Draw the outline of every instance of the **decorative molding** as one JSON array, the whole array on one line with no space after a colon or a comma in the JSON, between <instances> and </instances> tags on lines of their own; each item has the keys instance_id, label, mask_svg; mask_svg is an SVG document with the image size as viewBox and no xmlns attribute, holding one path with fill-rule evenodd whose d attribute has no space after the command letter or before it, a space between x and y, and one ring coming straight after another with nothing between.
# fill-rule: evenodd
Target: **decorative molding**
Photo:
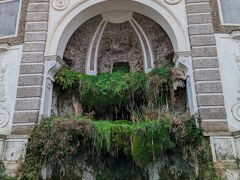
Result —
<instances>
[{"instance_id":1,"label":"decorative molding","mask_svg":"<svg viewBox=\"0 0 240 180\"><path fill-rule=\"evenodd\" d=\"M237 102L232 106L231 111L234 118L238 121L240 121L240 90L237 90L238 95L237 100ZM240 53L239 55L235 54L234 55L234 59L237 64L238 71L240 72ZM240 50L240 44L239 46L239 52Z\"/></svg>"},{"instance_id":2,"label":"decorative molding","mask_svg":"<svg viewBox=\"0 0 240 180\"><path fill-rule=\"evenodd\" d=\"M232 30L231 35L234 40L240 41L240 30L236 30L238 31L233 31Z\"/></svg>"},{"instance_id":3,"label":"decorative molding","mask_svg":"<svg viewBox=\"0 0 240 180\"><path fill-rule=\"evenodd\" d=\"M131 20L132 16L133 13L129 11L112 11L104 13L103 12L102 16L105 21L118 24L121 23L123 23L127 21Z\"/></svg>"},{"instance_id":4,"label":"decorative molding","mask_svg":"<svg viewBox=\"0 0 240 180\"><path fill-rule=\"evenodd\" d=\"M181 2L181 0L165 0L163 1L170 5L175 5Z\"/></svg>"},{"instance_id":5,"label":"decorative molding","mask_svg":"<svg viewBox=\"0 0 240 180\"><path fill-rule=\"evenodd\" d=\"M52 3L53 10L54 9L58 11L61 11L66 9L69 5L69 0L53 0Z\"/></svg>"}]
</instances>

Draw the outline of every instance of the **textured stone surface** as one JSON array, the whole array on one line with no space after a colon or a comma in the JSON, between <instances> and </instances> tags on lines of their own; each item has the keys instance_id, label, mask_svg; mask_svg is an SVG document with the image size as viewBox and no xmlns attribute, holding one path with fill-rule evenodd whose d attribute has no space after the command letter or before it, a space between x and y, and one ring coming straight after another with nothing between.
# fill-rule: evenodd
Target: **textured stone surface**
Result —
<instances>
[{"instance_id":1,"label":"textured stone surface","mask_svg":"<svg viewBox=\"0 0 240 180\"><path fill-rule=\"evenodd\" d=\"M197 98L199 107L200 106L224 106L224 99L223 95L216 95L212 94L214 95L198 95Z\"/></svg>"},{"instance_id":2,"label":"textured stone surface","mask_svg":"<svg viewBox=\"0 0 240 180\"><path fill-rule=\"evenodd\" d=\"M38 41L46 41L47 37L47 33L45 32L32 32L30 33L31 32L27 33L26 32L24 40L29 42Z\"/></svg>"},{"instance_id":3,"label":"textured stone surface","mask_svg":"<svg viewBox=\"0 0 240 180\"><path fill-rule=\"evenodd\" d=\"M23 54L22 57L22 62L25 63L40 63L44 61L44 58L43 53L29 53L27 54Z\"/></svg>"},{"instance_id":4,"label":"textured stone surface","mask_svg":"<svg viewBox=\"0 0 240 180\"><path fill-rule=\"evenodd\" d=\"M32 21L47 21L48 19L48 13L46 12L38 12L36 13L28 13L26 19L27 22Z\"/></svg>"},{"instance_id":5,"label":"textured stone surface","mask_svg":"<svg viewBox=\"0 0 240 180\"><path fill-rule=\"evenodd\" d=\"M192 14L188 15L188 20L189 24L193 24L206 23L210 23L212 22L212 18L211 14Z\"/></svg>"},{"instance_id":6,"label":"textured stone surface","mask_svg":"<svg viewBox=\"0 0 240 180\"><path fill-rule=\"evenodd\" d=\"M20 76L19 79L18 85L21 86L26 86L37 85L41 85L43 80L43 77L40 75L36 75L34 76Z\"/></svg>"},{"instance_id":7,"label":"textured stone surface","mask_svg":"<svg viewBox=\"0 0 240 180\"><path fill-rule=\"evenodd\" d=\"M216 58L193 58L193 67L194 69L203 68L218 68L219 66L218 59Z\"/></svg>"},{"instance_id":8,"label":"textured stone surface","mask_svg":"<svg viewBox=\"0 0 240 180\"><path fill-rule=\"evenodd\" d=\"M211 11L209 3L206 3L202 4L193 4L187 5L187 12L188 14L197 13L204 13L209 12Z\"/></svg>"},{"instance_id":9,"label":"textured stone surface","mask_svg":"<svg viewBox=\"0 0 240 180\"><path fill-rule=\"evenodd\" d=\"M199 110L200 118L203 119L226 119L226 113L225 108L200 108Z\"/></svg>"},{"instance_id":10,"label":"textured stone surface","mask_svg":"<svg viewBox=\"0 0 240 180\"><path fill-rule=\"evenodd\" d=\"M201 127L203 128L205 132L228 132L228 126L227 121L218 121L212 120L214 121L204 121L201 123Z\"/></svg>"},{"instance_id":11,"label":"textured stone surface","mask_svg":"<svg viewBox=\"0 0 240 180\"><path fill-rule=\"evenodd\" d=\"M44 51L45 45L45 43L43 42L38 42L36 43L24 43L23 50L25 52L39 52Z\"/></svg>"},{"instance_id":12,"label":"textured stone surface","mask_svg":"<svg viewBox=\"0 0 240 180\"><path fill-rule=\"evenodd\" d=\"M211 45L215 45L216 43L214 35L206 35L202 36L192 36L190 37L191 45L194 46L200 46L204 45L207 46Z\"/></svg>"},{"instance_id":13,"label":"textured stone surface","mask_svg":"<svg viewBox=\"0 0 240 180\"><path fill-rule=\"evenodd\" d=\"M26 32L37 31L47 31L47 22L27 22L26 25Z\"/></svg>"},{"instance_id":14,"label":"textured stone surface","mask_svg":"<svg viewBox=\"0 0 240 180\"><path fill-rule=\"evenodd\" d=\"M192 50L192 56L195 57L216 57L217 55L217 51L216 47L208 47L204 46L206 47L193 47Z\"/></svg>"},{"instance_id":15,"label":"textured stone surface","mask_svg":"<svg viewBox=\"0 0 240 180\"><path fill-rule=\"evenodd\" d=\"M206 34L210 34L214 33L213 26L208 24L203 24L205 25L199 24L195 24L197 25L193 25L189 26L189 31L190 35L197 35Z\"/></svg>"},{"instance_id":16,"label":"textured stone surface","mask_svg":"<svg viewBox=\"0 0 240 180\"><path fill-rule=\"evenodd\" d=\"M12 135L30 135L34 127L34 125L26 125L22 124L24 125L13 125L12 130Z\"/></svg>"},{"instance_id":17,"label":"textured stone surface","mask_svg":"<svg viewBox=\"0 0 240 180\"><path fill-rule=\"evenodd\" d=\"M37 4L33 3L30 3L28 7L28 12L48 12L49 5L47 4L49 3L35 3Z\"/></svg>"},{"instance_id":18,"label":"textured stone surface","mask_svg":"<svg viewBox=\"0 0 240 180\"><path fill-rule=\"evenodd\" d=\"M196 89L197 93L221 93L222 91L222 86L221 82L209 82L207 83L197 83L196 85Z\"/></svg>"},{"instance_id":19,"label":"textured stone surface","mask_svg":"<svg viewBox=\"0 0 240 180\"><path fill-rule=\"evenodd\" d=\"M36 122L38 121L39 113L40 112L16 112L14 115L13 123L27 123Z\"/></svg>"},{"instance_id":20,"label":"textured stone surface","mask_svg":"<svg viewBox=\"0 0 240 180\"><path fill-rule=\"evenodd\" d=\"M17 98L33 97L41 97L42 89L41 87L28 87L24 88L18 88L17 93Z\"/></svg>"},{"instance_id":21,"label":"textured stone surface","mask_svg":"<svg viewBox=\"0 0 240 180\"><path fill-rule=\"evenodd\" d=\"M44 72L44 68L43 64L35 64L31 65L21 65L20 68L20 73L23 74L33 74L42 73Z\"/></svg>"},{"instance_id":22,"label":"textured stone surface","mask_svg":"<svg viewBox=\"0 0 240 180\"><path fill-rule=\"evenodd\" d=\"M15 110L38 110L40 107L40 100L38 99L26 99L22 100L17 100L16 103Z\"/></svg>"},{"instance_id":23,"label":"textured stone surface","mask_svg":"<svg viewBox=\"0 0 240 180\"><path fill-rule=\"evenodd\" d=\"M196 81L216 81L222 79L220 78L220 74L219 70L196 70L198 71L194 71L194 76Z\"/></svg>"}]
</instances>

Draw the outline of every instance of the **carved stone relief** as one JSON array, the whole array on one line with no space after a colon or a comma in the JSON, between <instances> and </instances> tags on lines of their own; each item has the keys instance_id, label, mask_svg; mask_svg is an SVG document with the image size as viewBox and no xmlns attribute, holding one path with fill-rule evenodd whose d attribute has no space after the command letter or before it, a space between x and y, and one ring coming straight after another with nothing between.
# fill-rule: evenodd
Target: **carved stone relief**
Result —
<instances>
[{"instance_id":1,"label":"carved stone relief","mask_svg":"<svg viewBox=\"0 0 240 180\"><path fill-rule=\"evenodd\" d=\"M60 11L66 9L67 8L69 4L69 0L53 0L52 3L52 7L56 10Z\"/></svg>"},{"instance_id":2,"label":"carved stone relief","mask_svg":"<svg viewBox=\"0 0 240 180\"><path fill-rule=\"evenodd\" d=\"M0 63L0 128L2 128L6 126L8 124L9 120L9 112L8 108L5 103L6 99L5 88L5 81L4 81L7 70L7 66L6 64L4 65L1 61ZM4 54L3 52L2 55ZM1 59L2 61L2 58Z\"/></svg>"}]
</instances>

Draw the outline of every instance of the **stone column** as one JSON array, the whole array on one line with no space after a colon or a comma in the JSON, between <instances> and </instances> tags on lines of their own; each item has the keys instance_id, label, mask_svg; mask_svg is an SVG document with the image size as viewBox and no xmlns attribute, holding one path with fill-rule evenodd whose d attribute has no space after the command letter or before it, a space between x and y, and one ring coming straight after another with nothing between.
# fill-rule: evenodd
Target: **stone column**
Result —
<instances>
[{"instance_id":1,"label":"stone column","mask_svg":"<svg viewBox=\"0 0 240 180\"><path fill-rule=\"evenodd\" d=\"M192 51L192 55L194 78L196 86L197 99L199 111L200 116L202 120L202 126L205 131L214 132L219 132L228 131L228 126L226 118L226 112L224 104L224 99L222 90L222 86L218 61L216 45L213 26L212 22L211 11L209 0L186 0L186 4L188 23L189 34Z\"/></svg>"}]
</instances>

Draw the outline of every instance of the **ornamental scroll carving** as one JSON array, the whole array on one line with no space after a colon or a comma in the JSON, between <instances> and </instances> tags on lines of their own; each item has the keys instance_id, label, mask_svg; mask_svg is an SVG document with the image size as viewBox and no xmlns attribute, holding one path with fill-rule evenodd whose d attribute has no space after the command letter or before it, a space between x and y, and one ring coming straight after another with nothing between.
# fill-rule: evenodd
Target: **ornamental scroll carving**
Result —
<instances>
[{"instance_id":1,"label":"ornamental scroll carving","mask_svg":"<svg viewBox=\"0 0 240 180\"><path fill-rule=\"evenodd\" d=\"M8 109L5 105L6 98L5 89L5 84L4 80L7 69L7 66L0 63L0 128L2 128L6 126L8 124L9 120L9 114Z\"/></svg>"},{"instance_id":2,"label":"ornamental scroll carving","mask_svg":"<svg viewBox=\"0 0 240 180\"><path fill-rule=\"evenodd\" d=\"M68 7L69 3L69 0L52 0L52 6L55 10L60 11L64 10Z\"/></svg>"},{"instance_id":3,"label":"ornamental scroll carving","mask_svg":"<svg viewBox=\"0 0 240 180\"><path fill-rule=\"evenodd\" d=\"M238 94L237 101L232 107L231 111L233 116L236 120L240 121L240 90L237 91ZM234 59L237 65L237 68L240 73L240 54L236 55L238 54L234 54ZM240 45L238 45L239 47L239 53L240 51Z\"/></svg>"}]
</instances>

